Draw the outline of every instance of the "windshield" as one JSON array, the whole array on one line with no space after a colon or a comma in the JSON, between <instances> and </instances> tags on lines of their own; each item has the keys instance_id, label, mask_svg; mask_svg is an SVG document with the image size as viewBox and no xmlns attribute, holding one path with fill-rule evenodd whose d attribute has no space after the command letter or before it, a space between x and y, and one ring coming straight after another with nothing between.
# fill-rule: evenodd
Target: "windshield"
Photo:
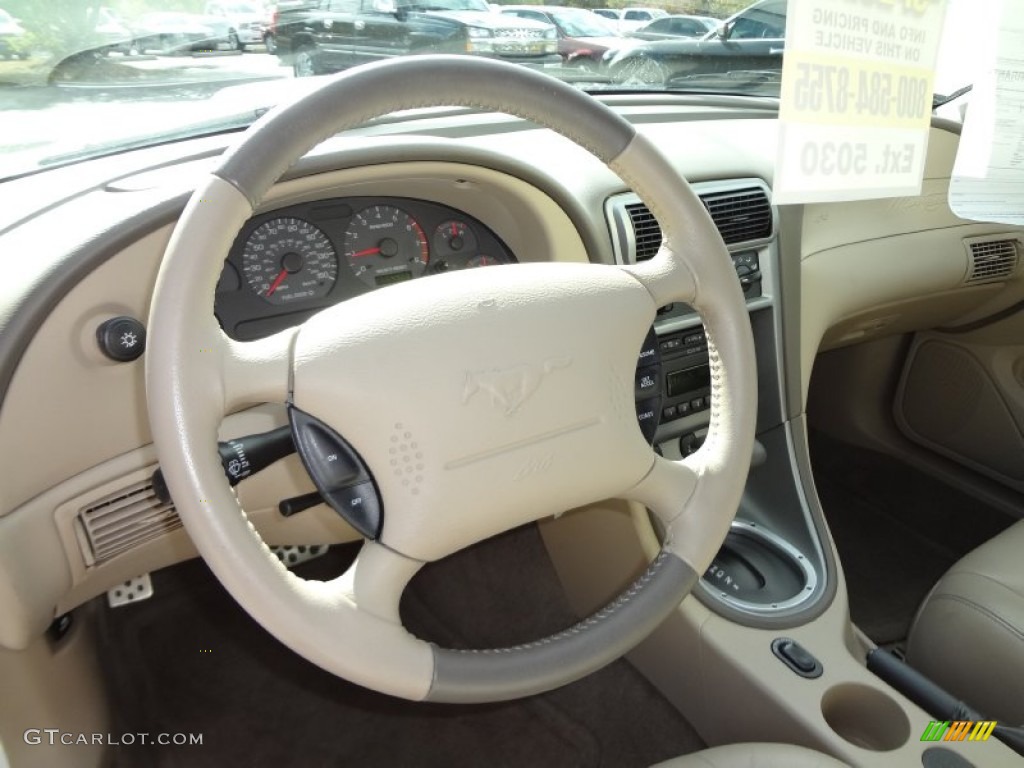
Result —
<instances>
[{"instance_id":1,"label":"windshield","mask_svg":"<svg viewBox=\"0 0 1024 768\"><path fill-rule=\"evenodd\" d=\"M653 41L630 36L651 18L679 10L671 1L614 9L612 21L585 8L522 6L513 15L483 0L282 0L275 4L197 0L56 0L0 0L0 178L138 147L245 127L274 104L302 91L308 78L326 76L379 58L435 52L495 58L542 71L594 93L654 91L778 97L787 22L787 0L708 0L692 5L719 25L702 40L665 35ZM988 5L967 0L950 0L935 91L946 95L970 83L987 38L984 20ZM571 46L576 37L602 37L602 45ZM561 28L561 37L550 22L553 17ZM584 5L587 0L569 0L569 5Z\"/></svg>"},{"instance_id":2,"label":"windshield","mask_svg":"<svg viewBox=\"0 0 1024 768\"><path fill-rule=\"evenodd\" d=\"M417 0L407 3L399 3L404 9L420 11L478 11L489 12L490 8L484 0ZM350 3L332 3L331 6L348 7Z\"/></svg>"},{"instance_id":3,"label":"windshield","mask_svg":"<svg viewBox=\"0 0 1024 768\"><path fill-rule=\"evenodd\" d=\"M616 36L617 32L605 19L585 10L565 9L551 13L551 17L564 34L573 37L599 37Z\"/></svg>"}]
</instances>

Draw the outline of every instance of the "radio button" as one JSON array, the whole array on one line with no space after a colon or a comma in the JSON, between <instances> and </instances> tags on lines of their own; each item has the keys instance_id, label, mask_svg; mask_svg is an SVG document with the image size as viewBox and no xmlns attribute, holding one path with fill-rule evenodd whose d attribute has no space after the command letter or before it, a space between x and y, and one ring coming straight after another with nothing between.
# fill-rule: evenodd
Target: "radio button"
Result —
<instances>
[{"instance_id":1,"label":"radio button","mask_svg":"<svg viewBox=\"0 0 1024 768\"><path fill-rule=\"evenodd\" d=\"M682 346L683 342L682 337L677 336L661 341L660 347L662 351L665 352L671 351L677 349Z\"/></svg>"},{"instance_id":2,"label":"radio button","mask_svg":"<svg viewBox=\"0 0 1024 768\"><path fill-rule=\"evenodd\" d=\"M682 417L690 414L691 410L691 406L689 402L685 402L678 404L677 409L678 416Z\"/></svg>"},{"instance_id":3,"label":"radio button","mask_svg":"<svg viewBox=\"0 0 1024 768\"><path fill-rule=\"evenodd\" d=\"M660 389L660 381L659 383L660 369L658 366L646 366L637 369L635 379L635 396L637 399L656 395Z\"/></svg>"},{"instance_id":4,"label":"radio button","mask_svg":"<svg viewBox=\"0 0 1024 768\"><path fill-rule=\"evenodd\" d=\"M652 398L652 399L636 402L637 421L642 433L647 441L652 442L659 423L658 414L659 398Z\"/></svg>"},{"instance_id":5,"label":"radio button","mask_svg":"<svg viewBox=\"0 0 1024 768\"><path fill-rule=\"evenodd\" d=\"M656 334L652 328L648 333L645 339L639 355L638 365L656 365L659 363L658 340Z\"/></svg>"},{"instance_id":6,"label":"radio button","mask_svg":"<svg viewBox=\"0 0 1024 768\"><path fill-rule=\"evenodd\" d=\"M662 419L667 421L677 418L677 407L673 405L664 408L662 412Z\"/></svg>"},{"instance_id":7,"label":"radio button","mask_svg":"<svg viewBox=\"0 0 1024 768\"><path fill-rule=\"evenodd\" d=\"M697 398L690 401L690 405L693 410L696 411L702 410L705 406L705 402L704 398Z\"/></svg>"}]
</instances>

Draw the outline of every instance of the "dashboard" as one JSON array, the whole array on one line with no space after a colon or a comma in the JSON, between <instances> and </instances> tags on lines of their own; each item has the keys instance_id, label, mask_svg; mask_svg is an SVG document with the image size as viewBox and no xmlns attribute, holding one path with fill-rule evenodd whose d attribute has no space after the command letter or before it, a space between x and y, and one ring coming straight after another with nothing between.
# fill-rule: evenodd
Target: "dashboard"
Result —
<instances>
[{"instance_id":1,"label":"dashboard","mask_svg":"<svg viewBox=\"0 0 1024 768\"><path fill-rule=\"evenodd\" d=\"M96 328L114 316L131 316L144 323L162 253L190 192L234 138L228 134L128 153L19 179L0 186L0 205L9 223L0 226L0 252L32 254L0 288L0 467L0 552L15 583L40 585L7 613L22 616L0 639L14 648L51 620L55 606L68 610L124 579L195 555L171 508L154 528L146 516L130 553L98 561L82 537L82 518L123 498L151 500L148 482L156 466L146 413L143 359L115 364L97 349ZM227 260L215 296L215 311L227 335L238 340L259 338L300 323L319 309L395 282L429 279L438 272L502 263L549 261L631 263L659 244L656 224L622 180L587 152L561 137L513 117L441 110L414 117L397 118L329 139L293 167L223 252L209 256ZM802 414L814 355L823 348L934 326L969 312L1011 304L1021 296L1021 280L965 286L969 270L962 238L1000 233L1004 227L959 221L943 203L957 143L956 132L939 124L932 129L924 189L921 198L778 207L770 204L776 141L775 104L754 100L612 97L606 101L663 151L667 160L694 185L723 231L747 300L758 351L758 431L769 457L757 471L766 496L745 515L772 528L825 567L795 486L786 491L793 503L780 504L775 482L788 473L789 425ZM695 449L709 421L706 351L699 317L678 305L656 319L662 371L650 381L638 372L638 413L658 423L653 441L671 455ZM325 506L283 519L277 503L315 490L294 455L237 486L240 500L268 542L284 545L351 540L354 532ZM225 418L220 439L272 430L284 424L284 408L267 408Z\"/></svg>"},{"instance_id":2,"label":"dashboard","mask_svg":"<svg viewBox=\"0 0 1024 768\"><path fill-rule=\"evenodd\" d=\"M102 356L95 329L113 317L130 316L144 323L162 255L190 192L235 138L225 134L141 150L0 184L0 254L27 254L0 285L0 609L0 647L25 648L59 616L123 581L197 555L172 506L154 497L151 478L158 464L149 433L143 359L119 363ZM758 435L730 563L719 560L698 587L702 633L724 636L736 626L783 628L794 637L817 626L846 627L841 574L815 504L802 423L811 369L818 351L943 325L973 313L990 314L1024 299L1024 273L999 281L969 282L971 256L964 239L1002 236L1009 228L959 220L947 209L946 195L958 140L956 127L933 125L923 191L919 197L778 207L771 200L777 133L776 104L747 99L610 97L606 101L658 147L703 198L727 245L747 303L757 350ZM225 264L214 298L215 313L228 337L247 342L299 324L327 306L401 282L427 280L442 272L541 261L635 264L659 248L658 224L623 181L589 154L559 136L508 116L457 111L391 118L327 141L292 168L238 233L228 251L209 254ZM697 450L711 421L709 351L699 317L679 304L660 313L637 362L636 403L640 428L669 459ZM294 454L237 485L238 499L266 542L281 547L352 541L356 532L324 504L285 517L278 503L316 490ZM571 584L573 563L581 564L575 588L581 613L607 570L610 580L636 566L630 513L599 503L588 521L569 512L544 532ZM745 559L792 576L805 595L763 605L725 581ZM729 638L741 650L718 666L757 681L791 673L763 656L759 634ZM222 424L220 440L275 430L286 422L283 403L231 413ZM823 683L794 688L788 676L762 686L804 697L800 707L821 721ZM105 556L89 536L113 518L119 527L116 553ZM734 690L736 679L711 673L711 683L679 678L679 690ZM827 675L859 679L861 669L834 655ZM691 673L674 655L661 680Z\"/></svg>"},{"instance_id":3,"label":"dashboard","mask_svg":"<svg viewBox=\"0 0 1024 768\"><path fill-rule=\"evenodd\" d=\"M467 212L422 199L369 196L331 198L275 209L253 217L240 232L231 249L216 289L215 311L224 331L232 338L242 341L258 339L302 322L325 307L380 287L450 271L513 263L518 260L494 232Z\"/></svg>"}]
</instances>

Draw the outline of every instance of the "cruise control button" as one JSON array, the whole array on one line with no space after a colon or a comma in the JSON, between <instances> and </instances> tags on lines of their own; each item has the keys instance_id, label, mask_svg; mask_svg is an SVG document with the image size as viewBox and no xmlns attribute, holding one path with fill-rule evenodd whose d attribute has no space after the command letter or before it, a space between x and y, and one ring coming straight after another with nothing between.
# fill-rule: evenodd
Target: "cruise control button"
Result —
<instances>
[{"instance_id":1,"label":"cruise control button","mask_svg":"<svg viewBox=\"0 0 1024 768\"><path fill-rule=\"evenodd\" d=\"M379 537L382 525L381 505L375 488L372 482L364 482L357 485L332 491L324 495L325 499L332 508L355 529L367 539L375 540Z\"/></svg>"},{"instance_id":2,"label":"cruise control button","mask_svg":"<svg viewBox=\"0 0 1024 768\"><path fill-rule=\"evenodd\" d=\"M322 494L366 480L360 462L351 448L343 438L322 422L296 408L291 408L289 414L297 449L308 472Z\"/></svg>"}]
</instances>

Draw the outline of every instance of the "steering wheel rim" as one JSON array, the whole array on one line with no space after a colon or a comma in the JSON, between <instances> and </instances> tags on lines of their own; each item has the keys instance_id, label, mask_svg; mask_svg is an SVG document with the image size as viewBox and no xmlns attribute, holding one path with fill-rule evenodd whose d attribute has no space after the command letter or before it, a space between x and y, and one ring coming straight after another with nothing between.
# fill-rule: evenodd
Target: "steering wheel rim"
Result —
<instances>
[{"instance_id":1,"label":"steering wheel rim","mask_svg":"<svg viewBox=\"0 0 1024 768\"><path fill-rule=\"evenodd\" d=\"M350 70L254 124L192 196L174 231L158 275L150 313L146 376L149 413L157 455L180 516L201 555L232 596L275 637L326 670L372 689L414 700L481 702L526 696L573 681L622 655L653 630L691 590L724 539L740 498L753 443L756 400L753 343L745 303L724 244L698 198L655 147L603 104L545 75L512 65L460 55L392 60ZM259 341L240 343L226 337L213 316L212 301L221 263L207 254L226 253L239 230L287 168L329 135L399 109L446 105L502 111L534 121L582 145L612 169L644 199L663 227L664 245L652 260L633 266L527 264L432 277L367 294L324 310L299 327ZM422 564L517 525L615 495L643 502L662 519L668 533L662 551L637 582L606 608L562 633L514 648L467 652L440 649L408 634L397 615L400 593ZM222 473L216 450L216 430L225 413L263 402L287 403L342 431L367 463L384 502L384 525L378 542L367 541L349 572L331 582L305 582L280 565L249 522ZM643 440L632 412L632 367L658 306L684 300L702 313L708 338L712 393L711 424L702 450L677 463L658 457ZM525 359L527 373L515 372L514 410L488 409L486 399L453 396L453 380L475 369L509 372ZM376 415L359 398L389 396L408 361L415 361L418 381L432 384L424 410ZM417 437L425 444L415 480L389 468L399 444L415 447ZM554 460L556 473L516 471L540 449ZM484 512L471 517L462 512L476 493L487 493ZM480 344L480 333L502 328L502 349ZM471 430L482 422L488 426L482 437Z\"/></svg>"}]
</instances>

